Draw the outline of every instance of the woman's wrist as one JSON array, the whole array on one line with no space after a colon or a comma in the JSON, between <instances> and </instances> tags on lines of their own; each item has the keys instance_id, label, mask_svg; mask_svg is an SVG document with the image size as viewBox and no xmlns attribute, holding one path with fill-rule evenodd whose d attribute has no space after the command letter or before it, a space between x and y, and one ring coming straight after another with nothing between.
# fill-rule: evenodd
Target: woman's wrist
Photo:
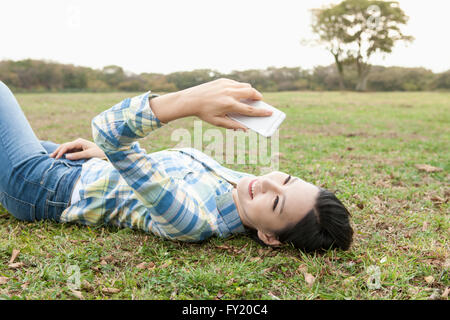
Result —
<instances>
[{"instance_id":1,"label":"woman's wrist","mask_svg":"<svg viewBox=\"0 0 450 320\"><path fill-rule=\"evenodd\" d=\"M150 99L150 107L157 118L163 123L167 123L174 120L194 115L195 113L191 106L187 92L184 90L166 94Z\"/></svg>"}]
</instances>

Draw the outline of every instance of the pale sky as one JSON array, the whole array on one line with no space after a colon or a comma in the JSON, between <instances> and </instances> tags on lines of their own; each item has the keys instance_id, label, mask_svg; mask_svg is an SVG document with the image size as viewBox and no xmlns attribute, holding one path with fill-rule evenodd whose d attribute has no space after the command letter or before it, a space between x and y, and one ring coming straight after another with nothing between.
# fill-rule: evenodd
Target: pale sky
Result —
<instances>
[{"instance_id":1,"label":"pale sky","mask_svg":"<svg viewBox=\"0 0 450 320\"><path fill-rule=\"evenodd\" d=\"M333 62L332 56L322 48L314 48L301 44L301 40L312 38L310 9L340 1L326 0L219 0L167 0L155 1L133 0L122 1L104 0L0 0L0 59L18 60L28 58L43 59L95 68L115 64L135 73L148 72L166 73L207 68L227 73L233 70L264 69L270 66L281 67L300 67L310 69L317 65L327 65ZM400 6L410 17L409 23L403 30L417 39L408 46L400 44L395 47L393 53L384 57L378 56L370 62L387 66L424 67L435 72L440 72L450 69L450 0L399 0Z\"/></svg>"}]
</instances>

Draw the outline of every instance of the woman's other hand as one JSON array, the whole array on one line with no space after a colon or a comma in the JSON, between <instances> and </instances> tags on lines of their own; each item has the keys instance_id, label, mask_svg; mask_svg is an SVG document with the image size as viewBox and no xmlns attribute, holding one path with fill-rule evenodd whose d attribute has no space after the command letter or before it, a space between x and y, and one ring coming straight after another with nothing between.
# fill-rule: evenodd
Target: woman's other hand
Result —
<instances>
[{"instance_id":1,"label":"woman's other hand","mask_svg":"<svg viewBox=\"0 0 450 320\"><path fill-rule=\"evenodd\" d=\"M102 159L106 158L106 156L102 150L94 143L90 141L80 138L76 139L76 140L62 144L52 153L51 152L50 157L55 157L53 158L58 159L65 154L67 159L71 160L88 159L96 157Z\"/></svg>"}]
</instances>

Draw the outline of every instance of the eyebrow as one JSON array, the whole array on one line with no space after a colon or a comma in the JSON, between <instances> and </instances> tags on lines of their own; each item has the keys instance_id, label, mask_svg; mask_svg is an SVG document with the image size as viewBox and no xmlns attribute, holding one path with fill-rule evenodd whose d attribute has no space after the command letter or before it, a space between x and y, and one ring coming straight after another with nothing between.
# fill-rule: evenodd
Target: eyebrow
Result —
<instances>
[{"instance_id":1,"label":"eyebrow","mask_svg":"<svg viewBox=\"0 0 450 320\"><path fill-rule=\"evenodd\" d=\"M286 198L287 197L283 195L282 201L280 207L280 212L279 214L281 215L284 208ZM291 177L290 181L286 184L290 184L299 179L296 177Z\"/></svg>"}]
</instances>

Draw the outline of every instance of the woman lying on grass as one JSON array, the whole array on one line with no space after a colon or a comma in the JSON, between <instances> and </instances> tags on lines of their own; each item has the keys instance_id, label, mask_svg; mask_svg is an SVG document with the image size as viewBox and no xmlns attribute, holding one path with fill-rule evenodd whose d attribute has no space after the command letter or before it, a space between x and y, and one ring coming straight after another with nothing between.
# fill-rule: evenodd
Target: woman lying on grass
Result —
<instances>
[{"instance_id":1,"label":"woman lying on grass","mask_svg":"<svg viewBox=\"0 0 450 320\"><path fill-rule=\"evenodd\" d=\"M349 212L333 193L283 172L272 172L261 177L225 168L205 154L193 148L171 149L147 154L136 140L146 137L151 132L176 119L194 116L219 127L247 130L243 126L227 117L227 113L234 112L254 116L269 116L269 112L241 103L241 99L261 99L262 95L248 84L226 79L220 79L177 92L161 95L146 93L130 99L126 99L96 116L92 121L94 143L81 139L59 145L52 142L38 140L11 91L0 80L0 203L19 220L36 221L47 219L59 222L75 222L88 225L104 224L143 230L168 239L187 241L201 241L212 236L227 237L236 233L246 233L256 240L267 245L276 246L286 243L306 251L336 248L347 250L351 244L353 231L349 221Z\"/></svg>"}]
</instances>

